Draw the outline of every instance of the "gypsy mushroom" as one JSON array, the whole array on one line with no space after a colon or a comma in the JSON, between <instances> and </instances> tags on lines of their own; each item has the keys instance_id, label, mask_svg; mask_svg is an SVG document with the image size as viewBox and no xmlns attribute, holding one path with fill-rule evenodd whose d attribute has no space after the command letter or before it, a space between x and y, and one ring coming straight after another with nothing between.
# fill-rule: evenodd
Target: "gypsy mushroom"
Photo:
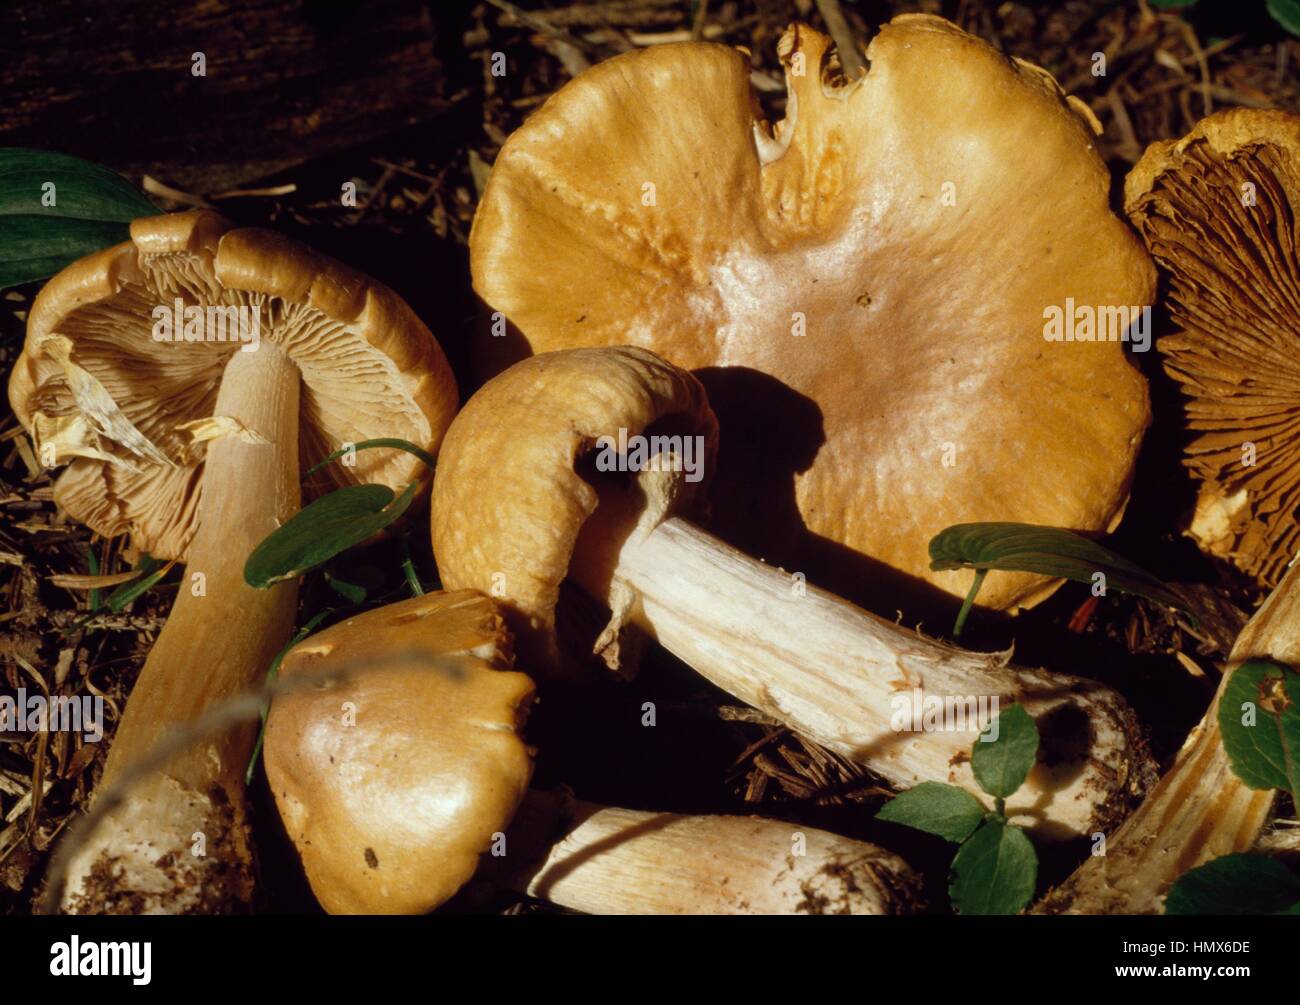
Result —
<instances>
[{"instance_id":1,"label":"gypsy mushroom","mask_svg":"<svg viewBox=\"0 0 1300 1005\"><path fill-rule=\"evenodd\" d=\"M1145 381L1124 357L1125 320L1138 320L1154 295L1154 271L1140 244L1108 207L1109 174L1095 148L1096 118L1040 68L1006 56L942 18L910 14L895 17L871 42L867 75L846 83L827 70L830 40L805 26L791 26L779 44L789 92L786 117L773 128L755 121L745 54L715 43L669 44L615 56L570 81L509 138L498 157L472 227L471 264L476 291L516 326L532 352L626 344L651 348L704 380L727 435L715 498L725 537L772 560L794 559L815 578L847 567L840 545L960 597L969 585L959 573L930 571L926 543L946 525L1004 519L1092 531L1113 529L1121 518L1149 409ZM1028 573L991 573L978 601L1003 610L1035 604L1060 584Z\"/></svg>"},{"instance_id":2,"label":"gypsy mushroom","mask_svg":"<svg viewBox=\"0 0 1300 1005\"><path fill-rule=\"evenodd\" d=\"M331 913L422 913L434 909L460 890L477 872L558 904L593 913L899 913L918 904L920 881L899 857L871 845L778 821L732 817L698 817L601 808L527 790L533 769L532 752L519 735L534 697L533 681L513 666L511 636L494 602L472 590L424 595L359 615L301 642L281 664L284 676L316 675L322 686L277 697L267 722L264 764L280 811L320 903Z\"/></svg>"},{"instance_id":3,"label":"gypsy mushroom","mask_svg":"<svg viewBox=\"0 0 1300 1005\"><path fill-rule=\"evenodd\" d=\"M243 563L256 544L298 510L300 460L314 460L340 445L383 434L436 448L456 406L456 388L441 349L427 329L394 293L358 273L267 230L237 229L213 212L202 211L139 219L131 225L131 241L84 258L49 281L32 306L25 346L9 382L10 403L47 464L70 462L56 483L55 498L70 515L106 535L129 534L134 546L157 557L187 561L187 577L130 696L99 785L118 783L170 727L254 683L289 638L296 609L296 582L256 591L243 583ZM165 770L142 780L72 861L64 907L81 912L165 912L222 910L247 903L252 879L242 780L256 730L248 726L179 754ZM403 453L358 453L355 466L330 468L312 485L357 480L403 486L422 477L422 465Z\"/></svg>"},{"instance_id":4,"label":"gypsy mushroom","mask_svg":"<svg viewBox=\"0 0 1300 1005\"><path fill-rule=\"evenodd\" d=\"M1027 783L1008 803L1008 811L1046 835L1077 836L1114 822L1155 774L1130 711L1120 696L1095 682L1007 665L1005 655L971 653L885 621L731 548L678 516L698 502L718 433L702 387L694 377L641 348L623 347L561 351L528 358L492 379L471 398L447 431L432 489L432 539L442 581L447 589L477 589L502 600L522 653L539 672L564 666L583 642L614 669L624 669L638 627L722 689L904 788L925 780L953 781L988 802L972 774L967 753L981 726L976 709L1021 701L1036 718L1044 738L1044 756ZM612 612L605 627L582 638L579 596L560 604L566 576ZM950 714L939 731L928 731L921 711L937 701Z\"/></svg>"},{"instance_id":5,"label":"gypsy mushroom","mask_svg":"<svg viewBox=\"0 0 1300 1005\"><path fill-rule=\"evenodd\" d=\"M1183 386L1188 427L1199 434L1188 446L1186 463L1202 484L1190 533L1205 550L1229 560L1269 587L1276 584L1300 549L1300 436L1295 425L1300 412L1300 306L1295 224L1300 207L1300 117L1283 111L1235 108L1204 118L1184 139L1153 144L1128 176L1125 188L1127 212L1159 265L1168 273L1171 314L1181 331L1160 340L1167 371Z\"/></svg>"},{"instance_id":6,"label":"gypsy mushroom","mask_svg":"<svg viewBox=\"0 0 1300 1005\"><path fill-rule=\"evenodd\" d=\"M1111 840L1106 855L1091 859L1037 908L1042 912L1149 913L1160 910L1165 892L1180 874L1213 858L1249 849L1259 838L1274 804L1273 792L1249 790L1232 772L1218 729L1217 707L1230 672L1249 658L1300 663L1300 568L1292 564L1300 540L1295 524L1300 495L1295 463L1300 443L1294 420L1300 412L1300 356L1294 328L1300 319L1295 224L1300 197L1300 117L1285 112L1235 108L1205 118L1183 139L1152 144L1126 180L1126 210L1160 266L1169 272L1171 313L1181 332L1161 339L1167 369L1183 386L1189 427L1200 434L1188 447L1187 463L1203 482L1190 532L1202 546L1276 588L1239 636L1214 702L1182 748L1173 767Z\"/></svg>"}]
</instances>

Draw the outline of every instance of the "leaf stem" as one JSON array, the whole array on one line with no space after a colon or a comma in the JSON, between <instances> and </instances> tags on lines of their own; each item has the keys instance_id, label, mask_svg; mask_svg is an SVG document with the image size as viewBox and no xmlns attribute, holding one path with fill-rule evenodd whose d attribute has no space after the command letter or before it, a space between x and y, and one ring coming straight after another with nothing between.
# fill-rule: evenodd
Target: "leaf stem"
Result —
<instances>
[{"instance_id":1,"label":"leaf stem","mask_svg":"<svg viewBox=\"0 0 1300 1005\"><path fill-rule=\"evenodd\" d=\"M977 569L970 589L957 616L953 629L953 639L959 638L965 625L966 620L987 573L988 569Z\"/></svg>"},{"instance_id":2,"label":"leaf stem","mask_svg":"<svg viewBox=\"0 0 1300 1005\"><path fill-rule=\"evenodd\" d=\"M293 636L281 649L274 658L266 674L266 686L273 686L278 678L279 669L284 658L293 647L310 635L324 619L336 612L336 608L327 608L313 616L307 623L297 630ZM258 735L245 772L245 784L251 786L264 743L266 721L271 702L267 699L262 701Z\"/></svg>"},{"instance_id":3,"label":"leaf stem","mask_svg":"<svg viewBox=\"0 0 1300 1005\"><path fill-rule=\"evenodd\" d=\"M350 452L354 452L375 448L390 448L404 451L415 456L432 470L436 465L436 459L426 451L411 442L398 438L375 438L357 442L332 452L311 468L302 476L304 480Z\"/></svg>"},{"instance_id":4,"label":"leaf stem","mask_svg":"<svg viewBox=\"0 0 1300 1005\"><path fill-rule=\"evenodd\" d=\"M409 546L409 533L402 536L401 543L403 555L402 569L410 589L415 596L423 595L425 591L415 570Z\"/></svg>"}]
</instances>

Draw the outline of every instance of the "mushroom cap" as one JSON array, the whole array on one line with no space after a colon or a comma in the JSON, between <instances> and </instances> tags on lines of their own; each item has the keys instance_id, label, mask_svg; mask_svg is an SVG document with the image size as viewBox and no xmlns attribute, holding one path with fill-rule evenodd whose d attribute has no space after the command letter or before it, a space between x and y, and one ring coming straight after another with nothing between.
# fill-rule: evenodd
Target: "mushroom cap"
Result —
<instances>
[{"instance_id":1,"label":"mushroom cap","mask_svg":"<svg viewBox=\"0 0 1300 1005\"><path fill-rule=\"evenodd\" d=\"M570 667L570 654L557 635L556 609L582 527L601 499L583 467L603 437L667 435L700 437L705 466L699 481L667 460L628 474L640 511L634 533L646 533L671 514L689 511L700 500L717 442L717 423L698 379L640 347L618 347L547 353L525 359L492 379L473 395L448 429L434 480L431 509L432 542L442 582L449 589L477 589L501 598L527 665L553 669ZM617 638L627 608L615 600L612 619L601 638ZM601 653L612 668L618 666L617 645Z\"/></svg>"},{"instance_id":2,"label":"mushroom cap","mask_svg":"<svg viewBox=\"0 0 1300 1005\"><path fill-rule=\"evenodd\" d=\"M446 901L474 875L480 856L511 820L532 777L532 753L518 735L533 700L534 686L528 675L512 671L511 639L494 603L477 593L432 593L366 612L302 641L287 654L280 668L281 677L341 674L345 679L327 688L288 692L275 699L267 719L264 756L268 780L288 832L300 854L311 886L321 904L331 913L425 913Z\"/></svg>"},{"instance_id":3,"label":"mushroom cap","mask_svg":"<svg viewBox=\"0 0 1300 1005\"><path fill-rule=\"evenodd\" d=\"M724 430L718 489L781 456L789 462L775 491L734 490L751 509L714 507L724 537L762 520L783 492L794 497L783 519L954 594L965 594L969 576L929 570L927 543L944 526L971 521L1011 520L1091 531L1113 529L1121 517L1149 408L1145 383L1117 342L1047 342L1043 313L1051 306L1147 306L1154 295L1154 271L1140 244L1108 207L1109 175L1094 146L1099 123L1040 67L1010 59L940 17L903 14L884 26L868 48L869 73L847 84L823 74L830 39L793 25L779 43L789 91L786 118L772 129L754 119L747 58L737 50L710 43L668 44L619 55L586 71L561 89L508 140L497 159L470 235L474 287L491 307L506 314L535 353L568 347L636 343L702 375ZM1026 573L993 573L979 596L983 606L1007 608L1039 601L1058 585ZM718 394L714 384L767 375L736 395ZM747 535L759 544L781 539L771 527Z\"/></svg>"},{"instance_id":4,"label":"mushroom cap","mask_svg":"<svg viewBox=\"0 0 1300 1005\"><path fill-rule=\"evenodd\" d=\"M1297 263L1296 219L1300 214L1300 116L1277 110L1234 108L1204 118L1182 140L1153 143L1125 180L1125 209L1156 261L1169 276L1168 301L1177 332L1159 340L1166 371L1182 385L1187 427L1198 435L1188 444L1185 462L1202 484L1190 532L1204 550L1229 560L1265 585L1275 586L1300 547L1300 425L1300 267Z\"/></svg>"},{"instance_id":5,"label":"mushroom cap","mask_svg":"<svg viewBox=\"0 0 1300 1005\"><path fill-rule=\"evenodd\" d=\"M260 338L278 344L297 364L302 376L300 451L304 462L314 462L345 443L392 435L435 450L457 406L457 385L434 336L394 292L348 267L267 229L237 228L213 212L202 210L142 218L131 223L131 240L74 262L47 283L31 307L25 344L9 381L9 399L15 414L54 463L70 462L55 484L55 499L74 518L106 536L130 533L135 546L161 558L183 558L193 533L207 437L239 433L211 420L225 364L250 341L156 341L154 309L172 311L178 298L185 307L245 307L256 314ZM337 463L314 475L305 488L308 499L340 485L378 481L396 489L427 475L418 459L398 451L361 451L351 467Z\"/></svg>"}]
</instances>

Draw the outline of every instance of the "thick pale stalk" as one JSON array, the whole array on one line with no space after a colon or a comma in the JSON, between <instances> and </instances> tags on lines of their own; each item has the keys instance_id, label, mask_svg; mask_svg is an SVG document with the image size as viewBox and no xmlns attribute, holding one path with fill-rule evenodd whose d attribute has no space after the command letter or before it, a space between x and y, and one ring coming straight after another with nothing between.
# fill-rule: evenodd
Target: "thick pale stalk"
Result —
<instances>
[{"instance_id":1,"label":"thick pale stalk","mask_svg":"<svg viewBox=\"0 0 1300 1005\"><path fill-rule=\"evenodd\" d=\"M875 616L743 554L681 519L669 519L643 538L608 525L603 501L579 542L570 573L592 595L617 605L620 584L640 599L628 614L664 646L720 688L833 750L868 767L903 789L928 780L956 783L992 805L973 778L968 755L980 732L980 714L1016 701L1037 719L1045 754L1022 789L1008 801L1008 812L1021 824L1053 838L1090 835L1118 821L1129 804L1155 776L1130 709L1117 693L1093 681L1008 665L1006 655L973 653L926 637ZM943 712L926 722L925 709Z\"/></svg>"},{"instance_id":2,"label":"thick pale stalk","mask_svg":"<svg viewBox=\"0 0 1300 1005\"><path fill-rule=\"evenodd\" d=\"M567 833L550 847L543 861L509 880L515 889L562 906L592 914L686 915L691 914L911 914L921 906L921 880L900 857L876 846L796 824L754 817L685 815L606 808L578 802L570 808Z\"/></svg>"},{"instance_id":3,"label":"thick pale stalk","mask_svg":"<svg viewBox=\"0 0 1300 1005\"><path fill-rule=\"evenodd\" d=\"M299 373L295 364L271 342L263 341L255 353L235 352L227 366L213 415L233 418L247 433L233 432L208 443L196 532L176 601L132 691L116 733L99 790L120 783L171 728L197 718L207 708L256 684L291 634L297 598L296 581L257 591L243 583L243 565L256 544L299 509L298 448ZM174 757L165 769L133 780L126 803L106 819L71 861L64 907L77 913L219 911L246 905L252 890L251 850L247 831L243 778L257 730L247 724L194 746Z\"/></svg>"},{"instance_id":4,"label":"thick pale stalk","mask_svg":"<svg viewBox=\"0 0 1300 1005\"><path fill-rule=\"evenodd\" d=\"M1248 789L1231 771L1218 726L1218 705L1230 673L1245 660L1264 658L1290 664L1300 663L1300 566L1294 566L1247 624L1234 646L1220 687L1202 721L1193 729L1170 770L1105 846L1105 854L1089 858L1067 881L1050 893L1035 909L1036 913L1147 914L1162 911L1164 894L1181 874L1216 857L1251 849L1269 820L1274 801L1274 791Z\"/></svg>"}]
</instances>

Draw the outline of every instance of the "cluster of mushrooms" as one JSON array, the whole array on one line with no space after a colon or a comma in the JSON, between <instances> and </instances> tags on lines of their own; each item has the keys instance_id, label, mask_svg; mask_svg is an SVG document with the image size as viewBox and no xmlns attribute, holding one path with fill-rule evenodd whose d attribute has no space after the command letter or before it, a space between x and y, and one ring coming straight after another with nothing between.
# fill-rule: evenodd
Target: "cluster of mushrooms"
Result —
<instances>
[{"instance_id":1,"label":"cluster of mushrooms","mask_svg":"<svg viewBox=\"0 0 1300 1005\"><path fill-rule=\"evenodd\" d=\"M1120 523L1150 412L1147 386L1120 341L1046 341L1044 310L1056 304L1151 306L1160 265L1179 332L1161 341L1167 367L1187 392L1192 468L1204 486L1191 532L1275 591L1243 632L1231 657L1300 661L1300 572L1286 571L1296 547L1300 283L1294 213L1300 208L1300 118L1242 109L1211 116L1181 141L1153 145L1126 181L1124 222L1112 212L1096 119L1040 68L1005 56L941 18L904 14L883 27L866 51L870 72L849 81L824 35L793 25L779 43L789 94L783 120L756 120L744 53L708 42L664 45L611 58L565 85L508 140L493 169L470 236L474 289L512 328L483 353L497 371L457 413L458 388L435 337L391 290L270 231L234 227L208 210L139 219L128 242L77 262L49 282L34 304L9 398L42 457L62 466L54 498L75 519L188 571L126 707L99 786L131 785L70 859L61 906L71 912L224 911L249 905L256 877L243 781L256 724L215 732L137 778L131 772L175 727L258 685L294 631L297 583L253 590L241 575L251 549L313 497L346 484L428 482L415 457L377 449L300 477L341 444L398 436L439 455L428 503L442 591L365 612L308 637L288 652L266 726L263 764L283 820L321 905L337 913L425 913L479 879L587 912L903 913L921 908L920 878L896 852L781 821L599 807L530 787L534 753L524 729L538 690L598 672L632 676L647 645L660 645L724 691L904 790L926 780L960 785L985 802L967 757L978 730L900 733L890 725L897 693L997 696L1032 713L1043 738L1039 762L1005 812L1044 841L1108 835L1108 847L1034 908L1051 912L1153 912L1178 874L1213 857L1253 847L1271 819L1272 793L1249 790L1230 773L1212 707L1162 779L1126 701L1102 684L966 650L901 626L891 597L964 594L964 576L929 570L927 541L950 524L1001 519L1105 534ZM261 346L151 340L150 311L173 300L258 311ZM607 471L592 463L597 444L623 435L703 444L703 478L669 452L633 471ZM1030 574L991 572L980 606L1011 612L1043 601L1060 583ZM880 597L875 615L803 580ZM1242 442L1256 444L1258 465L1241 467Z\"/></svg>"}]
</instances>

